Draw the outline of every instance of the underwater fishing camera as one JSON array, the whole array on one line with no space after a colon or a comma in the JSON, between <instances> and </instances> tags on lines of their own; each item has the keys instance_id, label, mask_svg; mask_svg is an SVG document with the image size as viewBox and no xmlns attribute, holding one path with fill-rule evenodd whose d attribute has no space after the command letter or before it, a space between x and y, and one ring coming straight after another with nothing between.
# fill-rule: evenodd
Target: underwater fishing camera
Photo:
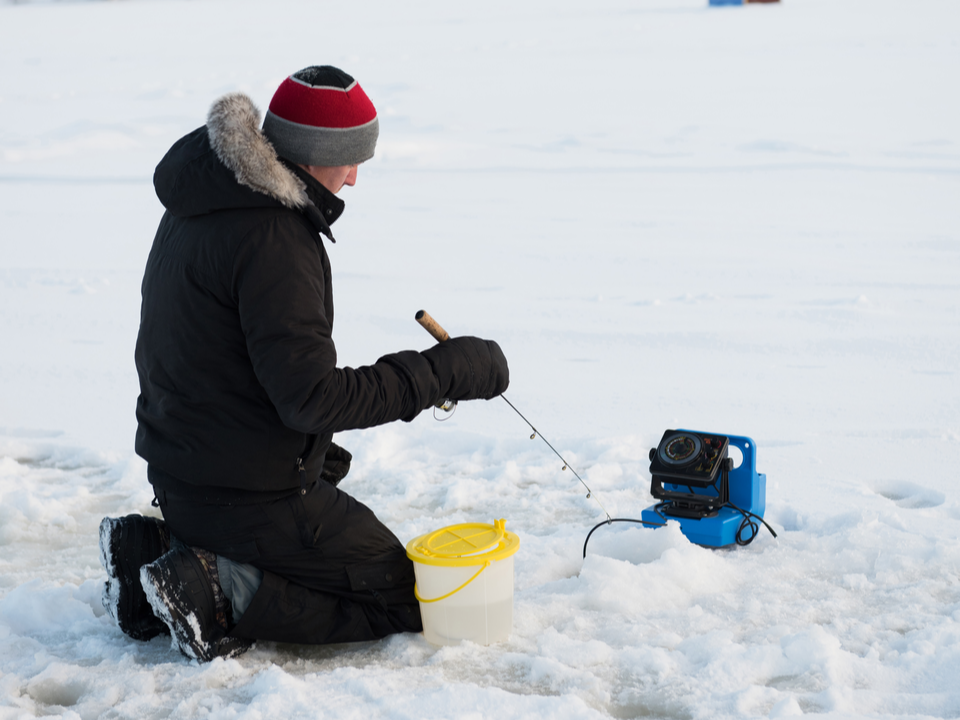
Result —
<instances>
[{"instance_id":1,"label":"underwater fishing camera","mask_svg":"<svg viewBox=\"0 0 960 720\"><path fill-rule=\"evenodd\" d=\"M683 533L694 543L712 547L721 547L733 544L746 545L756 537L765 509L766 475L756 472L756 443L748 437L683 430L666 430L657 447L650 450L651 495L660 502L643 511L641 516L647 525L662 524L668 519L678 520ZM731 448L742 458L738 465L731 455Z\"/></svg>"},{"instance_id":2,"label":"underwater fishing camera","mask_svg":"<svg viewBox=\"0 0 960 720\"><path fill-rule=\"evenodd\" d=\"M735 544L742 546L748 545L756 538L761 524L776 538L777 534L763 518L766 496L766 475L756 472L756 445L750 437L682 430L666 430L657 447L650 450L651 493L659 502L641 512L641 519L610 517L593 527L586 536L582 555L586 559L588 542L597 529L613 523L635 523L654 528L665 526L669 520L676 521L689 541L702 546L719 548Z\"/></svg>"}]
</instances>

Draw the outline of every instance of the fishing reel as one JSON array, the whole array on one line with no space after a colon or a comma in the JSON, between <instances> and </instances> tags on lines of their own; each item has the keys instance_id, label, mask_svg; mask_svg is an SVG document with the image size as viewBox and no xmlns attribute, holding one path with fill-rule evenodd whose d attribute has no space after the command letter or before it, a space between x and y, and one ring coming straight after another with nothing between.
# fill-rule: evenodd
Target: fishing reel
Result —
<instances>
[{"instance_id":1,"label":"fishing reel","mask_svg":"<svg viewBox=\"0 0 960 720\"><path fill-rule=\"evenodd\" d=\"M450 419L456 410L458 403L456 400L452 400L448 398L441 398L434 406L433 410L434 418L438 421L442 422Z\"/></svg>"},{"instance_id":2,"label":"fishing reel","mask_svg":"<svg viewBox=\"0 0 960 720\"><path fill-rule=\"evenodd\" d=\"M419 310L415 315L415 320L438 342L444 342L451 338L446 330L441 326L424 310ZM449 398L441 398L434 406L434 417L439 421L443 421L449 419L455 411L457 407L457 401ZM438 411L442 411L443 417Z\"/></svg>"}]
</instances>

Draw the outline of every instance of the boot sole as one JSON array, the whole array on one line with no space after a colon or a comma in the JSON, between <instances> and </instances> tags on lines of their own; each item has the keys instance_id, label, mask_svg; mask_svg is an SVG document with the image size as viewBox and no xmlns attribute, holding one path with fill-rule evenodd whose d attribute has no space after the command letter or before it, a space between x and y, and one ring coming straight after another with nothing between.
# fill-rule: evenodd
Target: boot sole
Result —
<instances>
[{"instance_id":1,"label":"boot sole","mask_svg":"<svg viewBox=\"0 0 960 720\"><path fill-rule=\"evenodd\" d=\"M99 536L100 561L109 576L103 590L102 599L104 607L126 635L138 640L147 641L159 635L168 633L167 626L155 616L147 600L140 582L140 567L158 559L164 551L157 520L137 515L130 515L123 518L104 518L100 525Z\"/></svg>"},{"instance_id":2,"label":"boot sole","mask_svg":"<svg viewBox=\"0 0 960 720\"><path fill-rule=\"evenodd\" d=\"M155 615L165 623L172 637L172 645L188 658L207 663L217 657L228 658L243 654L253 643L244 639L225 636L225 631L213 620L203 617L199 608L207 608L212 615L215 603L210 582L199 560L188 549L169 553L158 561L144 566L140 570L140 579L145 596Z\"/></svg>"}]
</instances>

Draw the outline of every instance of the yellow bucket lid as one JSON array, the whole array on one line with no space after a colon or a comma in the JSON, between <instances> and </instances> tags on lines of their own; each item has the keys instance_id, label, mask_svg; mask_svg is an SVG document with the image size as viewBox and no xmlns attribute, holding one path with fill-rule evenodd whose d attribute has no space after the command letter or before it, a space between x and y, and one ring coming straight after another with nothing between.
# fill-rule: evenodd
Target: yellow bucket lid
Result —
<instances>
[{"instance_id":1,"label":"yellow bucket lid","mask_svg":"<svg viewBox=\"0 0 960 720\"><path fill-rule=\"evenodd\" d=\"M480 565L492 560L500 560L515 554L519 547L519 539L516 535L505 530L505 519L495 520L493 525L482 523L464 523L450 526L424 534L408 542L406 547L407 555L414 562L430 565L447 566L461 566Z\"/></svg>"}]
</instances>

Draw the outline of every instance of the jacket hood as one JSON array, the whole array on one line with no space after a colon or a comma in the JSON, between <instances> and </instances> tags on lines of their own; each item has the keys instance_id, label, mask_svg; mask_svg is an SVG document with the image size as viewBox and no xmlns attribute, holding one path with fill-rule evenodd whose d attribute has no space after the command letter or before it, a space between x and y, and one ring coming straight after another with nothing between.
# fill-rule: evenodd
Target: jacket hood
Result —
<instances>
[{"instance_id":1,"label":"jacket hood","mask_svg":"<svg viewBox=\"0 0 960 720\"><path fill-rule=\"evenodd\" d=\"M249 97L242 93L230 93L214 102L208 114L207 124L178 140L159 163L154 174L154 184L158 198L171 214L184 217L231 209L266 207L284 207L304 213L318 231L333 239L329 226L343 211L344 203L299 168L282 160L259 128L259 111Z\"/></svg>"}]
</instances>

